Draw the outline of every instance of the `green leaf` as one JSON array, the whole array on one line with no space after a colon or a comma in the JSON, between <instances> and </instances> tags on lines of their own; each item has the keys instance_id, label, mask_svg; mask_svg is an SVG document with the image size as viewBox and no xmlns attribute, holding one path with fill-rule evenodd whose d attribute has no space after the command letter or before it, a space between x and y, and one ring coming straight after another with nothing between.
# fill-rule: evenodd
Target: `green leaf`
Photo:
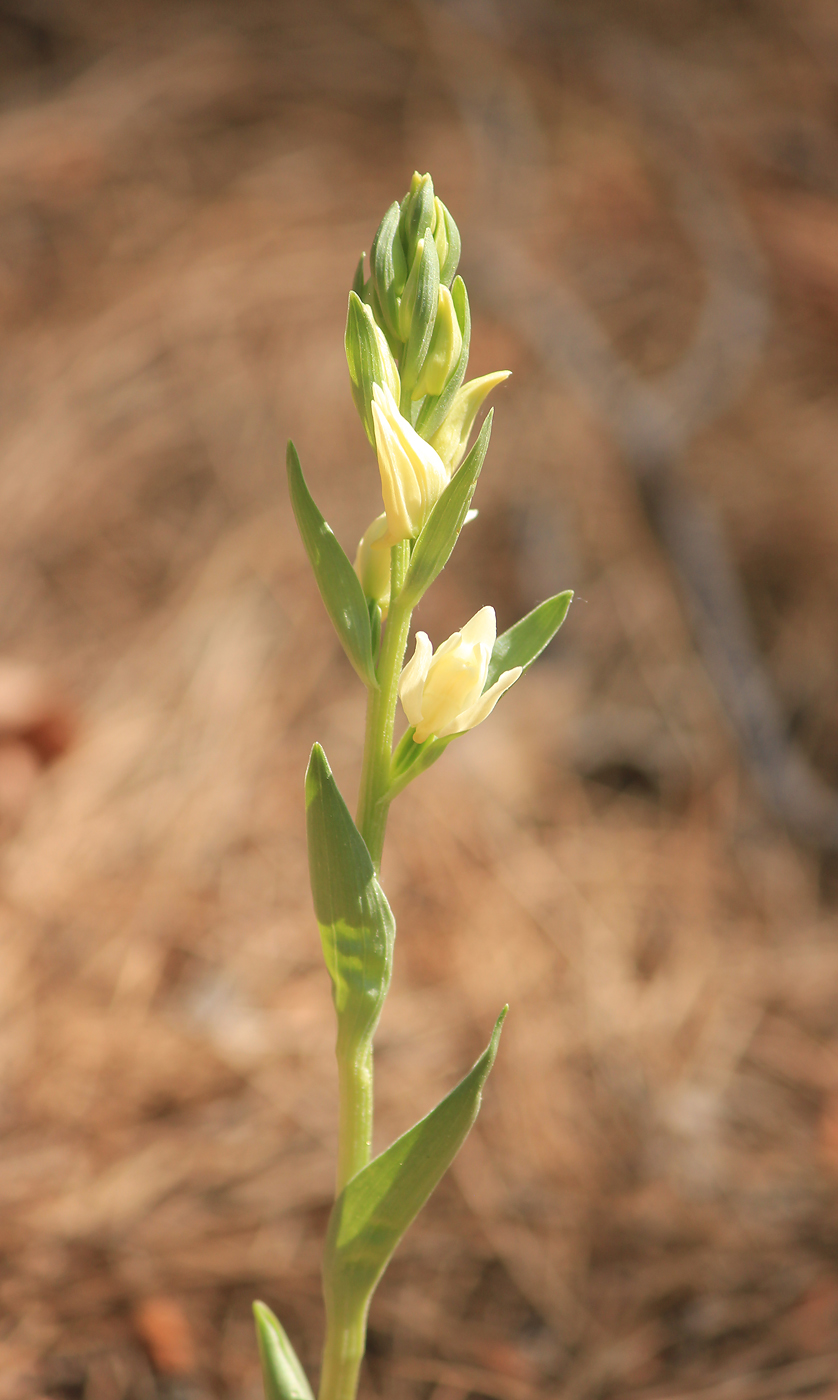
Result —
<instances>
[{"instance_id":1,"label":"green leaf","mask_svg":"<svg viewBox=\"0 0 838 1400\"><path fill-rule=\"evenodd\" d=\"M451 290L454 307L462 337L462 347L459 359L441 394L436 397L429 396L423 400L415 425L421 436L428 441L442 424L464 379L469 357L471 326L470 308L466 289L462 278L456 276Z\"/></svg>"},{"instance_id":2,"label":"green leaf","mask_svg":"<svg viewBox=\"0 0 838 1400\"><path fill-rule=\"evenodd\" d=\"M321 746L313 745L305 781L308 847L312 893L327 967L331 978L339 1028L339 1055L371 1041L389 985L396 924L377 878L366 846L338 790Z\"/></svg>"},{"instance_id":3,"label":"green leaf","mask_svg":"<svg viewBox=\"0 0 838 1400\"><path fill-rule=\"evenodd\" d=\"M264 1304L258 1301L253 1304L258 1346L263 1376L265 1400L313 1400L312 1391L301 1365L282 1326L271 1310Z\"/></svg>"},{"instance_id":4,"label":"green leaf","mask_svg":"<svg viewBox=\"0 0 838 1400\"><path fill-rule=\"evenodd\" d=\"M462 465L449 482L433 509L414 546L409 567L400 597L413 608L447 562L466 518L489 443L493 413L489 411L477 440Z\"/></svg>"},{"instance_id":5,"label":"green leaf","mask_svg":"<svg viewBox=\"0 0 838 1400\"><path fill-rule=\"evenodd\" d=\"M545 601L496 639L491 658L484 690L489 688L503 672L519 666L526 670L550 642L565 620L573 595L572 590L567 590Z\"/></svg>"},{"instance_id":6,"label":"green leaf","mask_svg":"<svg viewBox=\"0 0 838 1400\"><path fill-rule=\"evenodd\" d=\"M294 444L289 441L287 452L287 471L292 505L300 533L314 572L321 596L346 654L362 681L369 686L378 688L373 659L369 614L362 587L348 558L315 504L308 490Z\"/></svg>"},{"instance_id":7,"label":"green leaf","mask_svg":"<svg viewBox=\"0 0 838 1400\"><path fill-rule=\"evenodd\" d=\"M364 267L365 253L361 253L353 280L352 289L362 302L365 300L365 286Z\"/></svg>"},{"instance_id":8,"label":"green leaf","mask_svg":"<svg viewBox=\"0 0 838 1400\"><path fill-rule=\"evenodd\" d=\"M482 1090L495 1059L502 1024L506 1013L505 1007L495 1026L489 1045L465 1078L430 1113L350 1180L334 1204L327 1235L324 1263L324 1282L328 1305L337 1316L356 1316L365 1306L400 1239L419 1212L459 1150L479 1111Z\"/></svg>"}]
</instances>

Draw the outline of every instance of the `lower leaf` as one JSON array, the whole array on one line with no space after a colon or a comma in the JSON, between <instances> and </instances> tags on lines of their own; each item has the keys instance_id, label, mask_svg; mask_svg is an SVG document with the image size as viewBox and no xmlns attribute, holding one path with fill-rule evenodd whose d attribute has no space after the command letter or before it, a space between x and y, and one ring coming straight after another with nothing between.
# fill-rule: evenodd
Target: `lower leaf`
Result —
<instances>
[{"instance_id":1,"label":"lower leaf","mask_svg":"<svg viewBox=\"0 0 838 1400\"><path fill-rule=\"evenodd\" d=\"M312 1391L302 1367L284 1330L273 1312L262 1302L254 1302L253 1307L265 1394L265 1400L313 1400Z\"/></svg>"},{"instance_id":2,"label":"lower leaf","mask_svg":"<svg viewBox=\"0 0 838 1400\"><path fill-rule=\"evenodd\" d=\"M327 1237L324 1264L324 1283L327 1305L334 1316L351 1317L363 1312L395 1248L457 1154L478 1113L483 1088L495 1058L506 1007L496 1023L489 1045L465 1078L431 1112L350 1180L333 1207Z\"/></svg>"}]
</instances>

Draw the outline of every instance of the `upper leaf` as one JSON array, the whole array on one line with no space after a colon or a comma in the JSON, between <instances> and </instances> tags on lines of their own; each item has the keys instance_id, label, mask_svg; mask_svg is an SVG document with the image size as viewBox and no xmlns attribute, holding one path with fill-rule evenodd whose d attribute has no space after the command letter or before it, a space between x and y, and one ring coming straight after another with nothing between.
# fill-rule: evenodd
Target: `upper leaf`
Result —
<instances>
[{"instance_id":1,"label":"upper leaf","mask_svg":"<svg viewBox=\"0 0 838 1400\"><path fill-rule=\"evenodd\" d=\"M488 689L506 671L519 666L526 670L550 642L564 621L573 597L573 590L566 590L542 603L500 636L494 645L484 689Z\"/></svg>"},{"instance_id":2,"label":"upper leaf","mask_svg":"<svg viewBox=\"0 0 838 1400\"><path fill-rule=\"evenodd\" d=\"M415 605L448 561L466 518L486 453L491 433L492 411L486 417L474 446L437 501L416 541L401 596L410 607Z\"/></svg>"},{"instance_id":3,"label":"upper leaf","mask_svg":"<svg viewBox=\"0 0 838 1400\"><path fill-rule=\"evenodd\" d=\"M495 1059L503 1019L506 1013L505 1007L495 1026L489 1045L465 1078L431 1112L350 1180L333 1207L327 1235L324 1263L324 1281L329 1300L335 1311L353 1313L365 1305L398 1243L456 1155L478 1114L482 1090Z\"/></svg>"},{"instance_id":4,"label":"upper leaf","mask_svg":"<svg viewBox=\"0 0 838 1400\"><path fill-rule=\"evenodd\" d=\"M322 598L345 652L362 681L369 686L378 687L373 658L369 613L362 587L348 558L314 502L308 490L294 444L289 441L287 452L287 471L292 505L302 539L312 566Z\"/></svg>"},{"instance_id":5,"label":"upper leaf","mask_svg":"<svg viewBox=\"0 0 838 1400\"><path fill-rule=\"evenodd\" d=\"M377 879L368 850L335 783L322 747L313 745L305 783L309 863L313 899L338 1018L340 1044L347 1049L372 1038L390 981L396 923Z\"/></svg>"},{"instance_id":6,"label":"upper leaf","mask_svg":"<svg viewBox=\"0 0 838 1400\"><path fill-rule=\"evenodd\" d=\"M262 1302L254 1302L253 1307L265 1394L265 1400L313 1400L312 1391L301 1365L282 1326L271 1310Z\"/></svg>"}]
</instances>

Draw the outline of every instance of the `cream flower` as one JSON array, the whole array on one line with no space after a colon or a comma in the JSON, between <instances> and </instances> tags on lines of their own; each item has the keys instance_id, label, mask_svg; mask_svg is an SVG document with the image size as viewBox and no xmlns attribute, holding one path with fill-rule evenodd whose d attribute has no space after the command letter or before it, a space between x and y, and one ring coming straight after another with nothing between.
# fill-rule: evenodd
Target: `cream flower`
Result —
<instances>
[{"instance_id":1,"label":"cream flower","mask_svg":"<svg viewBox=\"0 0 838 1400\"><path fill-rule=\"evenodd\" d=\"M484 607L460 630L447 639L434 654L429 638L422 632L417 633L414 655L402 672L399 684L399 693L408 722L415 727L414 741L420 743L432 736L442 738L471 729L487 717L500 697L521 676L522 668L516 667L503 673L489 689L483 692L496 635L496 621L493 607Z\"/></svg>"},{"instance_id":2,"label":"cream flower","mask_svg":"<svg viewBox=\"0 0 838 1400\"><path fill-rule=\"evenodd\" d=\"M461 386L454 397L446 417L431 439L431 443L443 461L450 475L454 473L464 457L469 437L477 414L482 404L490 392L510 375L510 371L499 371L467 382Z\"/></svg>"},{"instance_id":3,"label":"cream flower","mask_svg":"<svg viewBox=\"0 0 838 1400\"><path fill-rule=\"evenodd\" d=\"M368 527L359 543L353 567L360 581L366 597L377 602L384 617L388 611L390 594L390 548L387 540L388 528L386 515L382 513Z\"/></svg>"},{"instance_id":4,"label":"cream flower","mask_svg":"<svg viewBox=\"0 0 838 1400\"><path fill-rule=\"evenodd\" d=\"M388 545L418 535L436 502L448 483L448 474L437 452L421 437L401 414L389 388L374 384L373 389L372 412L384 503L388 529Z\"/></svg>"}]
</instances>

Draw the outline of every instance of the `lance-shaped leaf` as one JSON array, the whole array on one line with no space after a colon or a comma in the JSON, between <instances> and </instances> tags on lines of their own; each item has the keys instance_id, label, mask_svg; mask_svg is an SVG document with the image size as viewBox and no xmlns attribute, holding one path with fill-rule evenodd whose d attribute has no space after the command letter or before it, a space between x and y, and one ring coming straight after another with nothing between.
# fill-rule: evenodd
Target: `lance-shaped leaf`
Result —
<instances>
[{"instance_id":1,"label":"lance-shaped leaf","mask_svg":"<svg viewBox=\"0 0 838 1400\"><path fill-rule=\"evenodd\" d=\"M466 518L487 450L491 433L492 412L489 412L472 449L439 498L416 541L401 595L406 604L413 608L447 562Z\"/></svg>"},{"instance_id":2,"label":"lance-shaped leaf","mask_svg":"<svg viewBox=\"0 0 838 1400\"><path fill-rule=\"evenodd\" d=\"M456 277L450 291L462 338L462 347L458 361L441 394L436 397L429 396L423 401L416 423L417 430L427 441L431 438L443 422L464 379L469 357L471 326L470 308L466 289L462 277Z\"/></svg>"},{"instance_id":3,"label":"lance-shaped leaf","mask_svg":"<svg viewBox=\"0 0 838 1400\"><path fill-rule=\"evenodd\" d=\"M518 666L526 670L545 648L562 625L573 597L573 590L567 590L545 601L496 639L493 650L484 689L488 689L502 673Z\"/></svg>"},{"instance_id":4,"label":"lance-shaped leaf","mask_svg":"<svg viewBox=\"0 0 838 1400\"><path fill-rule=\"evenodd\" d=\"M503 1019L506 1013L505 1007L495 1026L489 1045L465 1078L430 1113L351 1179L335 1202L328 1229L324 1262L324 1282L329 1309L340 1316L358 1316L364 1309L397 1244L457 1154L478 1113L482 1090L495 1059Z\"/></svg>"},{"instance_id":5,"label":"lance-shaped leaf","mask_svg":"<svg viewBox=\"0 0 838 1400\"><path fill-rule=\"evenodd\" d=\"M254 1302L253 1307L265 1394L265 1400L313 1400L312 1391L301 1365L284 1330L273 1312L262 1302Z\"/></svg>"},{"instance_id":6,"label":"lance-shaped leaf","mask_svg":"<svg viewBox=\"0 0 838 1400\"><path fill-rule=\"evenodd\" d=\"M371 1041L391 977L395 921L377 878L366 846L337 787L321 746L313 745L305 782L309 863L315 913L320 930L325 959L332 983L339 1028L339 1045L347 1052Z\"/></svg>"},{"instance_id":7,"label":"lance-shaped leaf","mask_svg":"<svg viewBox=\"0 0 838 1400\"><path fill-rule=\"evenodd\" d=\"M314 502L308 490L295 446L289 441L287 452L287 469L291 502L301 536L313 569L322 598L346 654L362 681L369 686L378 687L373 658L369 613L362 587L348 558Z\"/></svg>"}]
</instances>

